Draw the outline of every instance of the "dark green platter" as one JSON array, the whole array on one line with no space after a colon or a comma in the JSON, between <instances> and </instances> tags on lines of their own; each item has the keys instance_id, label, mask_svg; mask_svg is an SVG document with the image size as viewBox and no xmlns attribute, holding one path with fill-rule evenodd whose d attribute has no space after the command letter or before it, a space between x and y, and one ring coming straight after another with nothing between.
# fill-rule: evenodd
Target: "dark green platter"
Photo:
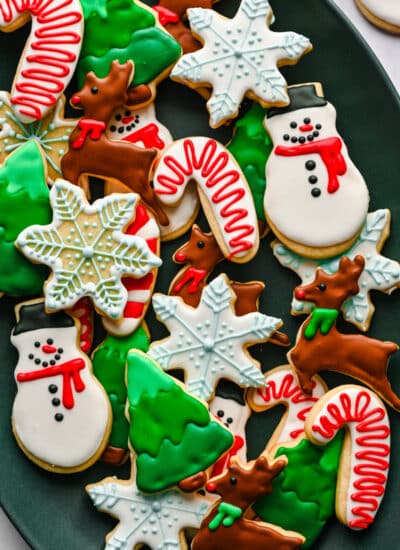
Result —
<instances>
[{"instance_id":1,"label":"dark green platter","mask_svg":"<svg viewBox=\"0 0 400 550\"><path fill-rule=\"evenodd\" d=\"M371 197L370 210L388 207L392 210L392 232L383 253L390 257L400 259L400 105L399 98L372 53L351 26L328 0L274 0L273 5L277 20L274 30L293 30L309 36L315 47L299 64L284 71L289 83L322 81L326 97L337 107L339 131L346 141L353 159L362 172L369 186ZM43 471L28 461L18 448L11 433L10 416L15 388L13 374L17 353L8 341L14 318L13 307L16 301L4 297L0 310L0 341L1 357L0 380L0 496L5 510L34 550L100 550L104 545L104 536L115 524L114 520L95 511L83 488L87 483L97 481L108 475L128 477L128 467L117 469L98 464L82 474L60 476ZM392 455L388 489L375 523L365 532L352 532L334 519L328 523L315 547L321 550L375 550L379 548L399 548L400 528L398 517L400 474L400 416L390 410L392 430ZM291 317L289 311L292 290L298 280L293 273L281 267L272 255L268 236L262 243L257 257L250 265L238 266L225 262L218 267L236 280L262 279L268 284L261 302L261 310L284 319L284 329L293 342L301 319ZM229 139L230 129L210 132L203 100L195 93L177 84L166 82L160 86L157 103L159 117L176 138L188 135L213 135L223 141ZM369 331L372 336L400 342L400 291L390 296L375 293L373 298L377 309ZM9 90L28 29L0 36L0 48L2 52L1 89ZM249 458L253 458L261 451L281 416L283 408L252 417L248 424ZM264 371L286 362L284 350L268 344L253 348L253 355L261 359ZM171 260L171 255L184 239L163 245L164 265L160 272L158 290L165 292L176 269ZM392 358L389 374L394 389L400 393L400 352ZM239 2L224 0L217 4L218 10L232 17ZM162 327L149 315L149 323L154 339L163 336ZM338 375L326 374L325 378L331 387L349 381Z\"/></svg>"}]
</instances>

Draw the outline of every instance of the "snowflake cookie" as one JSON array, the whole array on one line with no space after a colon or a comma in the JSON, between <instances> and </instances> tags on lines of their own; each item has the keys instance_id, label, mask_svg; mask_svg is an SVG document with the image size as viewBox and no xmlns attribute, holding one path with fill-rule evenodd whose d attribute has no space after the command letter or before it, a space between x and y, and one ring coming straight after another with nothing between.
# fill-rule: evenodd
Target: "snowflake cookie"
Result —
<instances>
[{"instance_id":1,"label":"snowflake cookie","mask_svg":"<svg viewBox=\"0 0 400 550\"><path fill-rule=\"evenodd\" d=\"M127 299L127 292L121 281L121 276L142 277L161 264L161 260L150 250L143 238L122 233L124 228L133 220L139 199L137 194L114 194L99 200L90 206L82 189L64 180L57 180L50 193L50 200L53 211L53 222L48 225L33 225L24 230L19 236L16 242L19 249L33 262L48 265L54 273L45 285L45 307L49 312L72 307L82 296L90 296L99 313L114 319L121 318Z\"/></svg>"},{"instance_id":2,"label":"snowflake cookie","mask_svg":"<svg viewBox=\"0 0 400 550\"><path fill-rule=\"evenodd\" d=\"M370 290L378 290L389 294L400 285L400 264L396 261L381 255L380 251L389 235L390 213L389 209L380 209L367 215L364 226L357 240L351 248L343 254L323 260L315 260L303 257L291 251L278 241L272 243L274 255L282 265L291 269L300 277L303 285L310 283L315 277L316 270L320 268L328 274L333 274L338 270L341 257L345 255L352 259L358 255L365 256L365 266L359 280L359 292L345 301L342 307L342 311L345 319L364 331L368 330L373 313L375 308L370 299ZM309 313L313 307L308 303L300 301L293 297L292 306L292 314L299 314Z\"/></svg>"},{"instance_id":3,"label":"snowflake cookie","mask_svg":"<svg viewBox=\"0 0 400 550\"><path fill-rule=\"evenodd\" d=\"M181 368L186 372L185 382L187 389L198 398L205 400L211 400L217 381L222 378L230 379L242 387L263 387L264 378L259 368L258 362L249 355L246 348L251 345L266 341L283 324L280 319L255 312L240 316L235 315L233 308L235 297L226 276L222 274L204 288L200 303L196 309L187 305L179 298L157 294L153 296L153 305L158 319L167 326L171 335L163 340L152 344L148 353L166 370Z\"/></svg>"},{"instance_id":4,"label":"snowflake cookie","mask_svg":"<svg viewBox=\"0 0 400 550\"><path fill-rule=\"evenodd\" d=\"M231 20L210 9L192 8L187 10L192 32L204 45L201 50L184 55L175 66L171 74L172 78L195 88L206 86L212 87L212 93L207 105L210 115L210 125L215 128L237 115L241 103L245 95L260 102L263 107L288 105L289 100L286 90L286 82L277 68L283 65L296 63L301 56L312 49L309 39L294 32L273 32L269 28L273 15L268 0L242 0L237 13Z\"/></svg>"},{"instance_id":5,"label":"snowflake cookie","mask_svg":"<svg viewBox=\"0 0 400 550\"><path fill-rule=\"evenodd\" d=\"M98 483L89 485L85 488L96 508L100 511L108 513L119 520L117 527L106 536L106 543L105 550L133 550L145 543L152 550L167 550L179 548L186 549L187 545L183 533L184 529L193 528L198 529L210 506L215 500L213 496L202 496L196 493L192 494L185 494L175 489L149 495L144 494L138 489L132 472L131 480L119 480L115 478L107 478Z\"/></svg>"}]
</instances>

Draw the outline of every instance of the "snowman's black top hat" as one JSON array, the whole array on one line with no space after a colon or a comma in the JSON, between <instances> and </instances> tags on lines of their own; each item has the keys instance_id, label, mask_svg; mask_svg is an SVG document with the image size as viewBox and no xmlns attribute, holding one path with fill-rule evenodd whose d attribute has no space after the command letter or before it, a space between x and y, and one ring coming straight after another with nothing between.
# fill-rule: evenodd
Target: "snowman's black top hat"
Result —
<instances>
[{"instance_id":1,"label":"snowman's black top hat","mask_svg":"<svg viewBox=\"0 0 400 550\"><path fill-rule=\"evenodd\" d=\"M244 390L234 383L226 379L222 379L218 384L215 394L217 396L225 399L229 399L234 401L243 406L246 404L244 398Z\"/></svg>"},{"instance_id":2,"label":"snowman's black top hat","mask_svg":"<svg viewBox=\"0 0 400 550\"><path fill-rule=\"evenodd\" d=\"M288 88L288 93L290 101L288 106L281 108L273 108L268 111L267 118L270 118L274 116L283 114L306 108L322 107L327 105L327 102L318 92L316 84L312 83L298 86L292 86Z\"/></svg>"},{"instance_id":3,"label":"snowman's black top hat","mask_svg":"<svg viewBox=\"0 0 400 550\"><path fill-rule=\"evenodd\" d=\"M19 310L19 319L13 330L14 335L30 331L47 328L61 328L70 327L75 325L73 318L63 311L48 314L45 310L43 301L29 303L23 306Z\"/></svg>"}]
</instances>

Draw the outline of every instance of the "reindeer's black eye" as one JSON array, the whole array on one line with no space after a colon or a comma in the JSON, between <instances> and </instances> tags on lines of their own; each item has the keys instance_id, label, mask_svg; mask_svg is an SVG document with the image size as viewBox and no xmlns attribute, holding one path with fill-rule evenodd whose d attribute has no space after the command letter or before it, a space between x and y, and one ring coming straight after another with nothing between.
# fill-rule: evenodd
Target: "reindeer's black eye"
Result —
<instances>
[{"instance_id":1,"label":"reindeer's black eye","mask_svg":"<svg viewBox=\"0 0 400 550\"><path fill-rule=\"evenodd\" d=\"M227 422L228 424L232 424L233 422L233 418L229 417L228 419L227 417Z\"/></svg>"},{"instance_id":2,"label":"reindeer's black eye","mask_svg":"<svg viewBox=\"0 0 400 550\"><path fill-rule=\"evenodd\" d=\"M326 290L326 284L324 283L320 283L318 286L319 290L324 291Z\"/></svg>"},{"instance_id":3,"label":"reindeer's black eye","mask_svg":"<svg viewBox=\"0 0 400 550\"><path fill-rule=\"evenodd\" d=\"M205 245L204 241L201 240L197 242L197 247L201 249L202 247L203 249Z\"/></svg>"},{"instance_id":4,"label":"reindeer's black eye","mask_svg":"<svg viewBox=\"0 0 400 550\"><path fill-rule=\"evenodd\" d=\"M96 86L93 86L91 89L92 94L97 94L99 90L98 89Z\"/></svg>"},{"instance_id":5,"label":"reindeer's black eye","mask_svg":"<svg viewBox=\"0 0 400 550\"><path fill-rule=\"evenodd\" d=\"M230 479L230 483L233 485L237 484L237 478L235 477L231 477Z\"/></svg>"},{"instance_id":6,"label":"reindeer's black eye","mask_svg":"<svg viewBox=\"0 0 400 550\"><path fill-rule=\"evenodd\" d=\"M218 417L222 418L224 415L224 411L222 410L218 410L217 413Z\"/></svg>"}]
</instances>

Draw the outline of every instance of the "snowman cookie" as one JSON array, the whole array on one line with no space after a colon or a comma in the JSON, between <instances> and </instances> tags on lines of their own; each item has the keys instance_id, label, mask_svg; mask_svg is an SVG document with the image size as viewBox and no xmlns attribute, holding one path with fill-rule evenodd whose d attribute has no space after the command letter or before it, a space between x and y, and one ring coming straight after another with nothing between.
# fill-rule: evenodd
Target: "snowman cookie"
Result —
<instances>
[{"instance_id":1,"label":"snowman cookie","mask_svg":"<svg viewBox=\"0 0 400 550\"><path fill-rule=\"evenodd\" d=\"M272 230L285 245L296 253L310 258L324 258L336 255L348 249L356 240L364 224L368 210L369 194L364 179L349 157L346 146L335 128L336 112L333 106L324 99L320 84L312 83L289 87L290 105L282 109L271 109L265 120L265 127L271 136L274 146L266 164L266 179L268 183L264 197L264 206L267 221Z\"/></svg>"},{"instance_id":2,"label":"snowman cookie","mask_svg":"<svg viewBox=\"0 0 400 550\"><path fill-rule=\"evenodd\" d=\"M46 314L43 300L36 300L16 305L16 315L17 321L11 336L11 341L18 351L19 356L15 371L17 390L12 412L12 428L18 444L24 453L36 464L49 471L61 473L72 473L86 469L98 459L106 446L111 426L111 412L108 399L102 387L92 374L90 359L79 349L79 325L73 317L62 311L51 314Z\"/></svg>"},{"instance_id":3,"label":"snowman cookie","mask_svg":"<svg viewBox=\"0 0 400 550\"><path fill-rule=\"evenodd\" d=\"M373 24L382 29L396 34L400 33L400 4L398 0L355 0L356 5L364 16Z\"/></svg>"}]
</instances>

